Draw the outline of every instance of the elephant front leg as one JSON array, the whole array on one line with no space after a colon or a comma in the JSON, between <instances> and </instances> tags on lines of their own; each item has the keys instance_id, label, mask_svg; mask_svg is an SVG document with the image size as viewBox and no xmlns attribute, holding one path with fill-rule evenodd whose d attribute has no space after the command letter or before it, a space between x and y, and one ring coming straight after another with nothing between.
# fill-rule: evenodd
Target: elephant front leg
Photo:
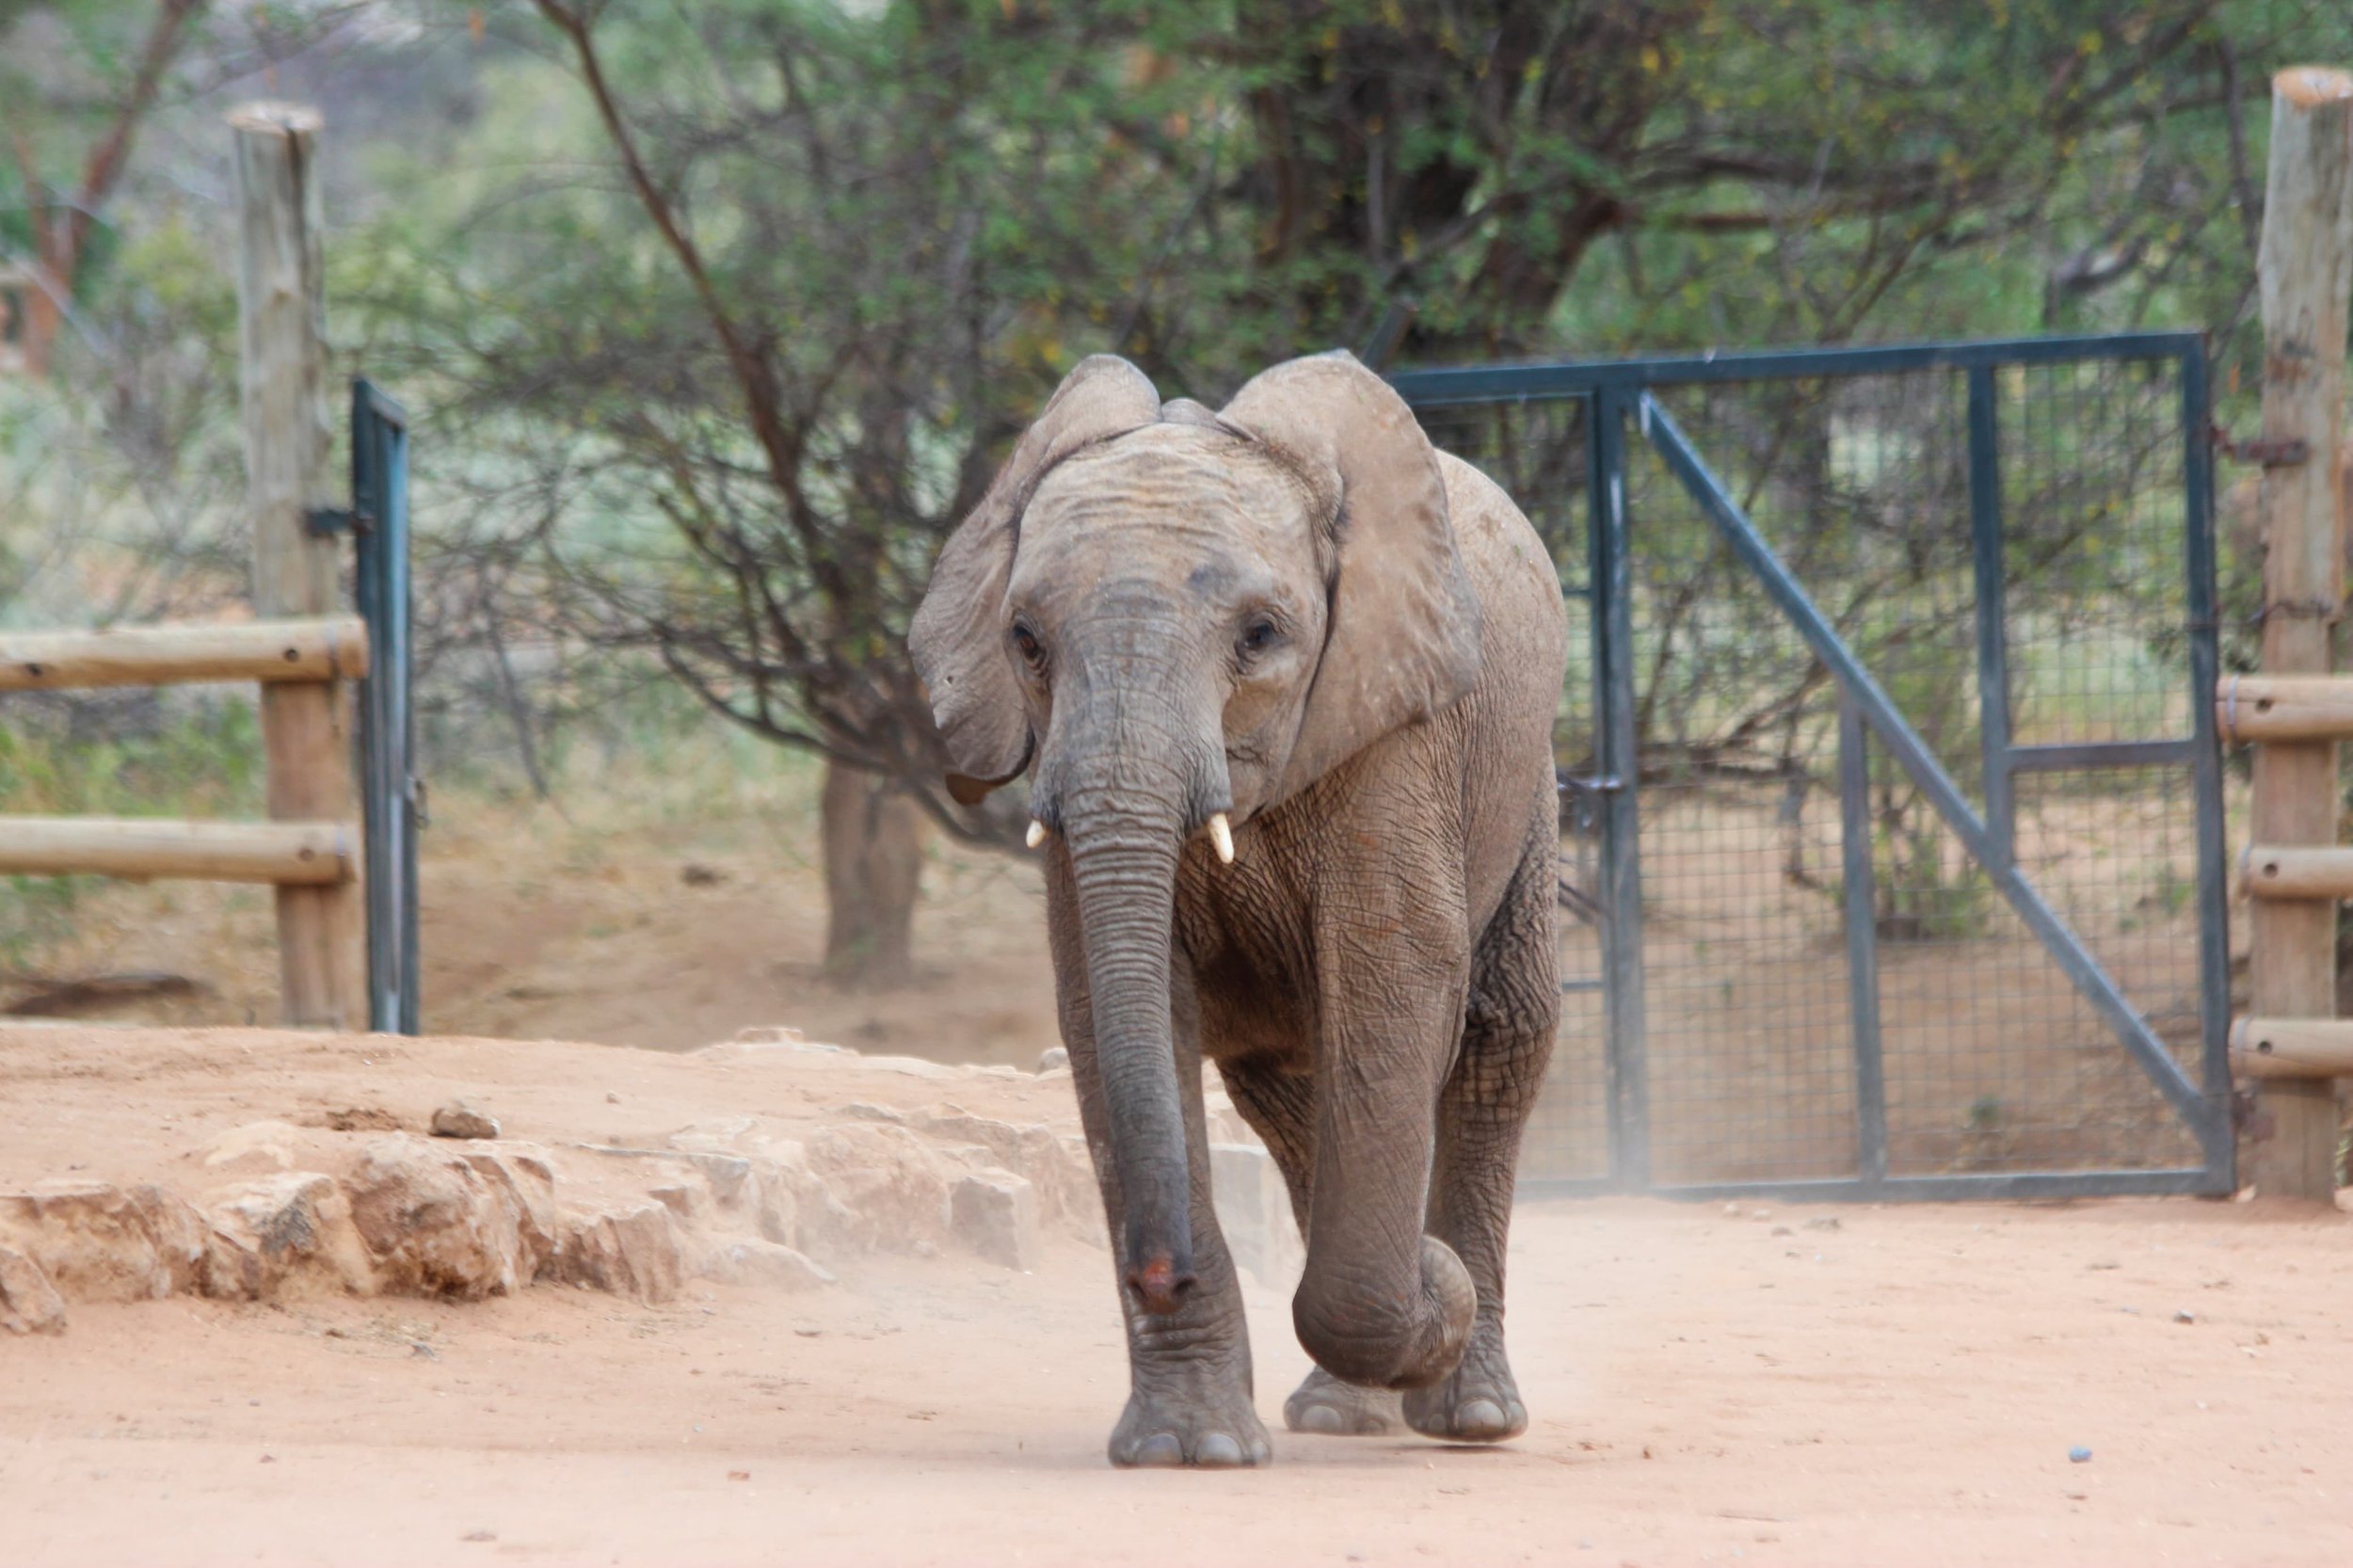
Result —
<instances>
[{"instance_id":1,"label":"elephant front leg","mask_svg":"<svg viewBox=\"0 0 2353 1568\"><path fill-rule=\"evenodd\" d=\"M1428 1216L1429 1228L1459 1255L1478 1289L1478 1311L1462 1362L1445 1381L1405 1396L1405 1419L1425 1435L1456 1441L1500 1441L1525 1432L1529 1418L1506 1355L1504 1336L1505 1254L1522 1130L1540 1090L1557 1028L1559 1005L1555 935L1555 854L1547 824L1478 949L1465 1015L1462 1048L1439 1099L1437 1148Z\"/></svg>"},{"instance_id":2,"label":"elephant front leg","mask_svg":"<svg viewBox=\"0 0 2353 1568\"><path fill-rule=\"evenodd\" d=\"M1076 981L1058 964L1058 1000L1086 1136L1102 1196L1128 1345L1131 1392L1108 1445L1109 1459L1119 1466L1242 1466L1263 1464L1272 1458L1269 1435L1254 1406L1252 1366L1240 1283L1214 1213L1194 1014L1188 980L1178 978L1173 1015L1188 1156L1191 1227L1196 1282L1173 1314L1152 1314L1128 1281L1128 1262L1120 1256L1128 1226L1116 1172L1110 1156L1110 1126L1081 973Z\"/></svg>"},{"instance_id":3,"label":"elephant front leg","mask_svg":"<svg viewBox=\"0 0 2353 1568\"><path fill-rule=\"evenodd\" d=\"M1317 1099L1306 1266L1292 1309L1302 1345L1322 1368L1351 1384L1399 1390L1425 1387L1449 1376L1462 1356L1478 1304L1473 1281L1452 1249L1422 1229L1434 1139L1433 1108L1460 1031L1469 962L1459 891L1442 880L1375 877L1332 895L1318 912L1319 1027L1315 1069Z\"/></svg>"}]
</instances>

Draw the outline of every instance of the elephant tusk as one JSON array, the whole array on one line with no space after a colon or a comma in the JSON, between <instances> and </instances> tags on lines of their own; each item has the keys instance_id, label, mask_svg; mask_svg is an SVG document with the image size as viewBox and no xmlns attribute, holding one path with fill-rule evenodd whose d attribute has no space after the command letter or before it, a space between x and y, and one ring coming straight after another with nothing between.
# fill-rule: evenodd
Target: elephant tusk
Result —
<instances>
[{"instance_id":1,"label":"elephant tusk","mask_svg":"<svg viewBox=\"0 0 2353 1568\"><path fill-rule=\"evenodd\" d=\"M1208 821L1207 827L1220 863L1230 865L1234 861L1235 852L1230 826L1226 814L1221 811L1212 814Z\"/></svg>"},{"instance_id":2,"label":"elephant tusk","mask_svg":"<svg viewBox=\"0 0 2353 1568\"><path fill-rule=\"evenodd\" d=\"M1042 822L1032 819L1027 831L1025 842L1028 849L1035 850L1048 838L1048 830Z\"/></svg>"}]
</instances>

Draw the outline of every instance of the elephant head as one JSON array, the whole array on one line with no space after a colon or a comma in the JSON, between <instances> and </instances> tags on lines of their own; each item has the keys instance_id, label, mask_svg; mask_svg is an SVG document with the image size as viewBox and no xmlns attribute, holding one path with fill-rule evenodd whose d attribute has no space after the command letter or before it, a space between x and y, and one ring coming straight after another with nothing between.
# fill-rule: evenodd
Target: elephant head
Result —
<instances>
[{"instance_id":1,"label":"elephant head","mask_svg":"<svg viewBox=\"0 0 2353 1568\"><path fill-rule=\"evenodd\" d=\"M1219 413L1182 400L1163 404L1143 373L1116 357L1089 358L1071 373L943 551L909 640L954 768L950 782L967 801L1031 768L1032 817L1064 842L1077 892L1114 1167L1128 1215L1121 1268L1147 1311L1174 1311L1192 1275L1186 1155L1171 1034L1170 957L1176 869L1189 839L1207 831L1227 857L1230 827L1277 806L1386 733L1448 707L1468 691L1480 665L1479 610L1455 548L1437 456L1403 401L1345 353L1288 361L1257 376Z\"/></svg>"}]
</instances>

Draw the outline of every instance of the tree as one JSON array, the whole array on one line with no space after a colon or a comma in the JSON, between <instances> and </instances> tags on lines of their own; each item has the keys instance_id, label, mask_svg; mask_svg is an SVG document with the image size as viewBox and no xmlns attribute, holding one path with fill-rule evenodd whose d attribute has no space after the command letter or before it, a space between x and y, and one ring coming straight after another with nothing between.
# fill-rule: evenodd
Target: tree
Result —
<instances>
[{"instance_id":1,"label":"tree","mask_svg":"<svg viewBox=\"0 0 2353 1568\"><path fill-rule=\"evenodd\" d=\"M593 12L542 0L537 41L552 39L579 93L559 134L572 149L584 108L611 178L499 182L468 202L459 256L418 246L410 278L378 282L376 306L404 319L479 453L499 442L538 544L571 628L605 647L646 649L711 708L760 735L826 758L824 839L831 908L827 967L845 980L885 983L904 972L921 820L981 841L1012 842L1018 808L976 808L946 795L936 738L902 641L937 542L982 491L1002 447L1061 376L1069 338L1122 330L1140 279L1202 192L1138 145L1157 95L1105 41L1133 36L1130 23L894 7L870 16L795 0L692 12ZM508 89L545 78L518 67Z\"/></svg>"},{"instance_id":2,"label":"tree","mask_svg":"<svg viewBox=\"0 0 2353 1568\"><path fill-rule=\"evenodd\" d=\"M1402 354L1437 360L1868 336L1894 301L1907 334L2057 326L2093 297L2136 284L2181 292L2208 260L2249 276L2255 204L2242 115L2289 56L2353 48L2345 9L2310 0L2176 0L2130 8L2104 0L2011 0L1984 7L1931 7L1876 0L1243 0L1231 22L1209 11L1189 54L1225 58L1250 131L1227 196L1249 213L1254 247L1244 293L1274 332L1301 344L1362 341L1398 300L1420 302Z\"/></svg>"},{"instance_id":3,"label":"tree","mask_svg":"<svg viewBox=\"0 0 2353 1568\"><path fill-rule=\"evenodd\" d=\"M139 131L156 105L168 74L187 47L206 0L143 0L139 3L43 8L11 0L0 5L0 122L17 184L14 224L0 222L0 242L11 248L22 281L20 351L26 373L43 376L49 367L56 337L82 284L102 216L127 168Z\"/></svg>"}]
</instances>

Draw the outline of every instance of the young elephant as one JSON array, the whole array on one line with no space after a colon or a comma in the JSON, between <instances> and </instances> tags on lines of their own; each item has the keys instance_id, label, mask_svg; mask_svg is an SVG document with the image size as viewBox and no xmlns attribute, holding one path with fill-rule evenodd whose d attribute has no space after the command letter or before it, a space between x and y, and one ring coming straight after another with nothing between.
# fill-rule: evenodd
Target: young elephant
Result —
<instances>
[{"instance_id":1,"label":"young elephant","mask_svg":"<svg viewBox=\"0 0 2353 1568\"><path fill-rule=\"evenodd\" d=\"M1289 361L1257 376L1220 412L1160 396L1126 360L1097 356L1073 370L942 553L910 639L965 799L1031 771L1034 844L1048 843L1048 921L1061 1021L1106 1208L1128 1338L1132 1393L1109 1445L1115 1464L1264 1464L1239 1284L1211 1208L1199 1063L1207 1056L1281 1165L1308 1250L1294 1325L1318 1368L1286 1405L1295 1430L1385 1431L1398 1389L1413 1428L1453 1441L1511 1438L1528 1420L1503 1350L1504 1253L1521 1129L1548 1058L1557 1016L1555 778L1548 737L1565 662L1565 617L1549 556L1513 502L1479 472L1433 447L1394 391L1344 353Z\"/></svg>"}]
</instances>

